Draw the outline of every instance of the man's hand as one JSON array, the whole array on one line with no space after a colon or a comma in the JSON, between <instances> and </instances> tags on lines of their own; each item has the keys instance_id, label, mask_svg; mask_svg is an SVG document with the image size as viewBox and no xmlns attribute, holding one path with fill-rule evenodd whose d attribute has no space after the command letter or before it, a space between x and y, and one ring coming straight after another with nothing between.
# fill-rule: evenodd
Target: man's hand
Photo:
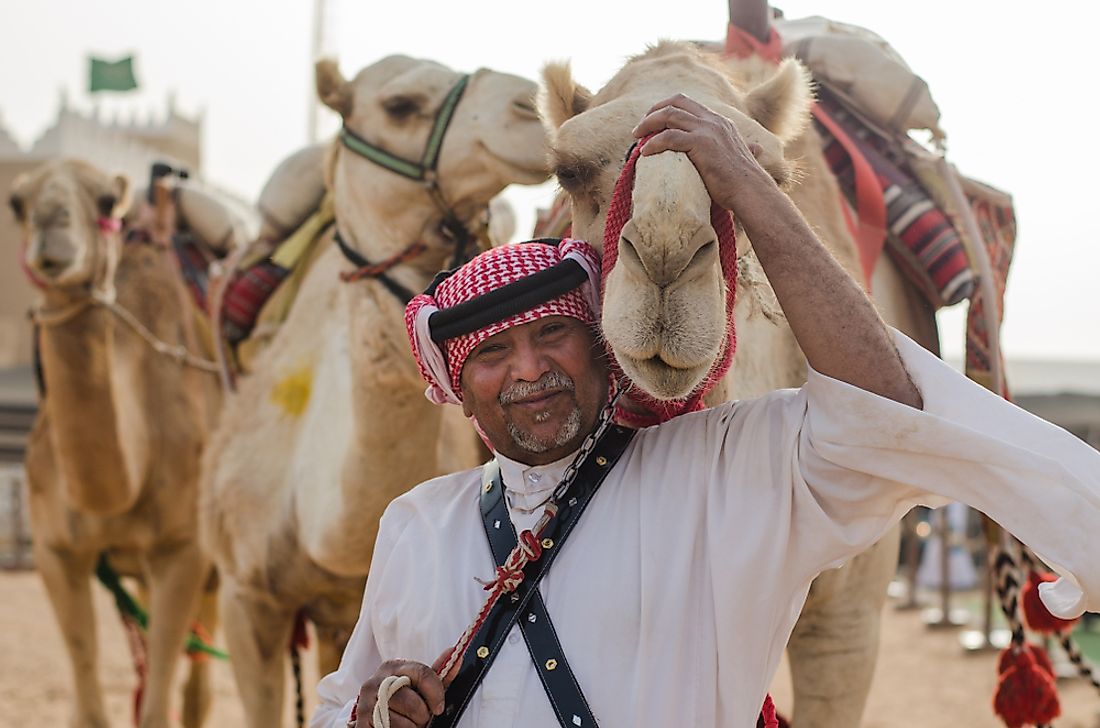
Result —
<instances>
[{"instance_id":1,"label":"man's hand","mask_svg":"<svg viewBox=\"0 0 1100 728\"><path fill-rule=\"evenodd\" d=\"M412 683L395 692L389 702L389 715L391 728L424 728L433 716L443 714L445 685L431 667L418 662L403 660L392 660L384 663L363 685L359 694L357 712L360 725L367 726L378 698L378 689L383 680L390 676L407 676Z\"/></svg>"},{"instance_id":2,"label":"man's hand","mask_svg":"<svg viewBox=\"0 0 1100 728\"><path fill-rule=\"evenodd\" d=\"M738 213L738 193L751 190L755 185L766 185L767 189L774 190L775 184L769 174L761 167L756 158L761 152L759 145L748 143L732 122L682 93L654 104L632 133L639 139L655 133L642 148L641 155L647 156L667 151L683 152L687 155L699 173L712 200L724 208Z\"/></svg>"},{"instance_id":3,"label":"man's hand","mask_svg":"<svg viewBox=\"0 0 1100 728\"><path fill-rule=\"evenodd\" d=\"M921 409L921 395L912 382L882 320L861 287L841 267L821 243L788 196L778 189L771 177L755 160L761 149L752 149L732 122L682 94L656 104L633 131L637 139L652 135L640 152L646 156L670 150L686 154L699 173L713 202L733 212L750 240L800 346L811 366L817 371L879 395Z\"/></svg>"}]
</instances>

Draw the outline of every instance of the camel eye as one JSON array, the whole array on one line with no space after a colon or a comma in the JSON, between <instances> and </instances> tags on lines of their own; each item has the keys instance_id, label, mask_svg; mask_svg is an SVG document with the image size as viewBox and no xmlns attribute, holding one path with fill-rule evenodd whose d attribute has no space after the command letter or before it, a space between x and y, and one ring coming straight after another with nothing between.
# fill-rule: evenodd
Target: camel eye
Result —
<instances>
[{"instance_id":1,"label":"camel eye","mask_svg":"<svg viewBox=\"0 0 1100 728\"><path fill-rule=\"evenodd\" d=\"M418 113L421 107L421 100L413 96L405 95L399 95L386 99L382 104L387 114L397 120L404 120Z\"/></svg>"},{"instance_id":2,"label":"camel eye","mask_svg":"<svg viewBox=\"0 0 1100 728\"><path fill-rule=\"evenodd\" d=\"M579 180L579 176L574 168L560 168L555 171L555 175L562 186L568 188L576 185Z\"/></svg>"},{"instance_id":3,"label":"camel eye","mask_svg":"<svg viewBox=\"0 0 1100 728\"><path fill-rule=\"evenodd\" d=\"M9 199L9 205L18 221L22 223L25 219L25 207L22 199L16 195L12 195Z\"/></svg>"}]
</instances>

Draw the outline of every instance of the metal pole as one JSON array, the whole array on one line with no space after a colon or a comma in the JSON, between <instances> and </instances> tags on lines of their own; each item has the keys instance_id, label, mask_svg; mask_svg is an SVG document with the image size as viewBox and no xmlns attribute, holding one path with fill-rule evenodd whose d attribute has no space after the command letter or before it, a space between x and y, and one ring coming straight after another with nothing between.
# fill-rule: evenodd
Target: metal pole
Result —
<instances>
[{"instance_id":1,"label":"metal pole","mask_svg":"<svg viewBox=\"0 0 1100 728\"><path fill-rule=\"evenodd\" d=\"M326 13L326 0L314 0L313 35L312 34L311 62L316 62L324 52ZM308 140L311 144L319 141L319 122L320 104L312 85L308 94Z\"/></svg>"}]
</instances>

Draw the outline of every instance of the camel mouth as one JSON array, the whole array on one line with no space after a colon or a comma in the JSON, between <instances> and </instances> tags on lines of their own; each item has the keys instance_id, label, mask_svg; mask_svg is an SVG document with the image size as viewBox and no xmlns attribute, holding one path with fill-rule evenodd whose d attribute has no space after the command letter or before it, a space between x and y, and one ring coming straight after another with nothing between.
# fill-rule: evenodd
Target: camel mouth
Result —
<instances>
[{"instance_id":1,"label":"camel mouth","mask_svg":"<svg viewBox=\"0 0 1100 728\"><path fill-rule=\"evenodd\" d=\"M545 157L537 158L517 159L494 151L489 144L483 142L482 145L487 154L507 168L510 180L509 184L534 185L544 182L550 178L551 171Z\"/></svg>"},{"instance_id":2,"label":"camel mouth","mask_svg":"<svg viewBox=\"0 0 1100 728\"><path fill-rule=\"evenodd\" d=\"M637 387L659 400L667 401L683 399L687 397L703 382L710 367L709 363L685 367L674 366L658 356L641 359L616 354L616 358L624 373Z\"/></svg>"}]
</instances>

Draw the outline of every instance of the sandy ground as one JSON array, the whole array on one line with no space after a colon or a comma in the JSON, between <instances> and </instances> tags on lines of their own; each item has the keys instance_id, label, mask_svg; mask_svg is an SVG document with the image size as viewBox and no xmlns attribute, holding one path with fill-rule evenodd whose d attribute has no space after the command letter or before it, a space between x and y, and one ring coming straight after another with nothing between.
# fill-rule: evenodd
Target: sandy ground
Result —
<instances>
[{"instance_id":1,"label":"sandy ground","mask_svg":"<svg viewBox=\"0 0 1100 728\"><path fill-rule=\"evenodd\" d=\"M978 728L1002 726L989 709L995 678L993 654L968 655L961 652L955 631L928 630L918 612L896 610L889 605L885 615L881 658L863 726L867 728L928 727ZM40 580L34 572L0 572L0 722L0 726L65 726L69 718L69 669L62 641L55 626ZM114 726L128 726L134 676L122 629L105 590L95 589L101 656L101 678ZM1064 716L1054 724L1060 728L1100 728L1100 695L1084 681L1076 680L1059 683ZM216 663L213 669L215 688L214 705L209 726L243 726L243 716L228 665ZM780 708L789 704L789 686L782 671L774 690ZM317 681L310 654L306 656L307 685ZM289 697L285 725L292 724Z\"/></svg>"}]
</instances>

